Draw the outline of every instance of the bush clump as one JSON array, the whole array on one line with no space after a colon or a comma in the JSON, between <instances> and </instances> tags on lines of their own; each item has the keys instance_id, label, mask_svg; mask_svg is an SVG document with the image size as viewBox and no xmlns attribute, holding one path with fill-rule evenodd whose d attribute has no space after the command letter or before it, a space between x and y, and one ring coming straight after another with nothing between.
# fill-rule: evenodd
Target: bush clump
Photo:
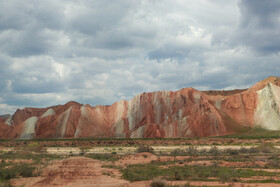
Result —
<instances>
[{"instance_id":1,"label":"bush clump","mask_svg":"<svg viewBox=\"0 0 280 187\"><path fill-rule=\"evenodd\" d=\"M222 153L220 152L222 151L218 150L220 149L215 146L211 148L208 152L208 153L213 155L216 156Z\"/></svg>"},{"instance_id":2,"label":"bush clump","mask_svg":"<svg viewBox=\"0 0 280 187\"><path fill-rule=\"evenodd\" d=\"M199 153L197 148L195 147L190 146L190 147L187 148L187 153L192 156L197 156Z\"/></svg>"},{"instance_id":3,"label":"bush clump","mask_svg":"<svg viewBox=\"0 0 280 187\"><path fill-rule=\"evenodd\" d=\"M154 179L152 183L151 182L150 187L166 187L167 186L166 181L159 178L155 178L157 179Z\"/></svg>"},{"instance_id":4,"label":"bush clump","mask_svg":"<svg viewBox=\"0 0 280 187\"><path fill-rule=\"evenodd\" d=\"M272 144L268 143L263 143L258 147L260 151L260 152L267 153L271 153L272 152L274 147L273 146Z\"/></svg>"},{"instance_id":5,"label":"bush clump","mask_svg":"<svg viewBox=\"0 0 280 187\"><path fill-rule=\"evenodd\" d=\"M20 177L18 176L25 177L31 177L36 176L35 173L35 167L29 166L26 164L21 165L16 166L6 169L1 169L0 174L0 180L2 181L9 180L13 178Z\"/></svg>"},{"instance_id":6,"label":"bush clump","mask_svg":"<svg viewBox=\"0 0 280 187\"><path fill-rule=\"evenodd\" d=\"M184 150L178 148L170 152L170 155L175 156L183 156L187 155L187 152Z\"/></svg>"},{"instance_id":7,"label":"bush clump","mask_svg":"<svg viewBox=\"0 0 280 187\"><path fill-rule=\"evenodd\" d=\"M31 143L26 146L26 150L29 151L37 152L40 153L45 151L45 150L44 146L37 142L32 142L34 143Z\"/></svg>"},{"instance_id":8,"label":"bush clump","mask_svg":"<svg viewBox=\"0 0 280 187\"><path fill-rule=\"evenodd\" d=\"M119 156L115 154L87 154L86 157L99 160L104 161L109 161L107 162L112 161L117 161L119 158Z\"/></svg>"},{"instance_id":9,"label":"bush clump","mask_svg":"<svg viewBox=\"0 0 280 187\"><path fill-rule=\"evenodd\" d=\"M138 153L146 152L153 153L154 153L154 150L151 146L147 145L139 145L136 151Z\"/></svg>"}]
</instances>

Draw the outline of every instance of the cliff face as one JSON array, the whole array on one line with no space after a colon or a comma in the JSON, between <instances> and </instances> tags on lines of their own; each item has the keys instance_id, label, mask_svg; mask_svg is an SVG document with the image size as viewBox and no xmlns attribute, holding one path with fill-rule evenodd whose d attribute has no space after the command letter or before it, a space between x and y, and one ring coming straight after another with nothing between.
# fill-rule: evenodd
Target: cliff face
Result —
<instances>
[{"instance_id":1,"label":"cliff face","mask_svg":"<svg viewBox=\"0 0 280 187\"><path fill-rule=\"evenodd\" d=\"M140 94L129 101L119 101L110 106L98 106L82 105L75 102L71 102L61 105L50 107L44 109L30 108L19 110L12 116L0 117L0 138L11 139L53 138L107 137L128 138L155 138L188 137L201 137L223 135L237 133L249 127L260 126L267 129L276 130L280 130L280 110L279 106L280 102L280 80L276 77L271 77L246 90L241 90L230 92L220 91L215 91L201 92L191 88L186 88L175 92L169 91L165 91Z\"/></svg>"}]
</instances>

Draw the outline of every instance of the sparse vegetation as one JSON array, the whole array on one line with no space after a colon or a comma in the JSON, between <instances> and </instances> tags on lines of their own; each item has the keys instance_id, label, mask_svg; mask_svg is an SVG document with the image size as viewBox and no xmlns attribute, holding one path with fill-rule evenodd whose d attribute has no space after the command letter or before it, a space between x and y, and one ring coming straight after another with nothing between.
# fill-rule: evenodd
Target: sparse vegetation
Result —
<instances>
[{"instance_id":1,"label":"sparse vegetation","mask_svg":"<svg viewBox=\"0 0 280 187\"><path fill-rule=\"evenodd\" d=\"M150 163L152 164L138 165L130 165L125 168L121 170L124 178L130 181L135 181L150 180L157 177L164 176L164 179L169 180L196 180L209 181L214 180L208 178L216 178L221 181L226 182L230 182L239 180L239 178L244 177L244 178L248 177L257 176L276 176L277 173L261 171L257 171L250 169L238 169L226 167L216 166L212 166L214 165L208 166L196 165L190 166L186 165L182 166L173 166L166 168L162 168L160 163Z\"/></svg>"},{"instance_id":2,"label":"sparse vegetation","mask_svg":"<svg viewBox=\"0 0 280 187\"><path fill-rule=\"evenodd\" d=\"M138 144L136 140L119 140L129 142L129 145L121 146L114 146L114 144L107 145L102 146L102 142L98 147L98 153L92 153L96 147L85 143L82 147L75 143L76 148L66 148L67 157L80 155L99 160L106 161L108 164L101 167L108 168L101 172L103 175L114 176L110 170L117 169L122 173L124 179L131 181L141 181L152 180L149 186L168 186L169 181L217 181L231 183L237 182L248 183L279 183L279 174L275 171L267 172L263 169L279 169L280 165L279 155L280 151L277 147L280 143L280 141L263 139L246 139L232 138L227 141L218 138L216 142L210 138L201 139L191 139L196 141L190 143L188 138L185 142L178 139L175 140L182 143L180 145L150 146L150 141L147 145L143 144ZM8 181L12 178L36 176L40 173L40 169L38 169L38 165L45 166L49 160L61 158L63 156L46 155L46 147L41 141L25 141L25 146L23 141L17 141L13 144L17 146L7 152L0 152L0 186L9 185ZM123 157L122 154L136 154L134 159L142 159L146 164L133 164L129 163L124 165L119 164L125 159L115 162ZM136 153L148 152L156 155L158 159L153 159L150 163L146 163L152 158L150 154L138 154ZM12 162L16 159L31 160L29 164ZM62 150L58 143L53 150L58 152ZM199 141L205 142L200 146ZM138 142L145 142L145 139ZM189 184L184 186L190 186Z\"/></svg>"},{"instance_id":3,"label":"sparse vegetation","mask_svg":"<svg viewBox=\"0 0 280 187\"><path fill-rule=\"evenodd\" d=\"M42 145L38 142L32 142L30 143L29 143L25 149L29 151L31 151L39 153L43 153L45 150L44 146Z\"/></svg>"},{"instance_id":4,"label":"sparse vegetation","mask_svg":"<svg viewBox=\"0 0 280 187\"><path fill-rule=\"evenodd\" d=\"M167 186L166 181L160 178L155 178L154 180L153 178L152 184L151 182L150 187L166 187Z\"/></svg>"},{"instance_id":5,"label":"sparse vegetation","mask_svg":"<svg viewBox=\"0 0 280 187\"><path fill-rule=\"evenodd\" d=\"M0 153L0 157L1 161L0 166L0 186L10 186L9 181L11 179L19 177L31 177L38 176L40 173L38 166L43 167L48 161L61 158L60 156L46 154L40 153L42 149L36 149L41 146L39 146L34 144L32 145L29 144L26 149L22 149L15 151L8 152L4 152Z\"/></svg>"},{"instance_id":6,"label":"sparse vegetation","mask_svg":"<svg viewBox=\"0 0 280 187\"><path fill-rule=\"evenodd\" d=\"M108 172L102 172L103 175L107 175L110 176L112 174Z\"/></svg>"},{"instance_id":7,"label":"sparse vegetation","mask_svg":"<svg viewBox=\"0 0 280 187\"><path fill-rule=\"evenodd\" d=\"M42 159L48 160L57 159L61 157L57 155L45 154L35 154L27 151L23 151L19 153L17 152L8 152L0 154L0 159L13 159L11 160L17 159L21 159L32 160L37 163L42 161Z\"/></svg>"},{"instance_id":8,"label":"sparse vegetation","mask_svg":"<svg viewBox=\"0 0 280 187\"><path fill-rule=\"evenodd\" d=\"M151 146L147 145L139 145L136 151L138 153L145 152L154 153L154 150Z\"/></svg>"},{"instance_id":9,"label":"sparse vegetation","mask_svg":"<svg viewBox=\"0 0 280 187\"><path fill-rule=\"evenodd\" d=\"M115 154L87 154L86 157L99 160L110 162L111 161L117 161L119 158L119 156Z\"/></svg>"}]
</instances>

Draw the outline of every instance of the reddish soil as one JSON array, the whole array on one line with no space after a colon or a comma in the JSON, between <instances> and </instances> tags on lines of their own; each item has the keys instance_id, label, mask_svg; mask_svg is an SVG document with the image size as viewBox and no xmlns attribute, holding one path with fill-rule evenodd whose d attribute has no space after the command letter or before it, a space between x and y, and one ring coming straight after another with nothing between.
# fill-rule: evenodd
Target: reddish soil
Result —
<instances>
[{"instance_id":1,"label":"reddish soil","mask_svg":"<svg viewBox=\"0 0 280 187\"><path fill-rule=\"evenodd\" d=\"M21 164L29 164L33 163L33 160L31 159L0 159L0 162L4 162L3 161L6 163Z\"/></svg>"},{"instance_id":2,"label":"reddish soil","mask_svg":"<svg viewBox=\"0 0 280 187\"><path fill-rule=\"evenodd\" d=\"M80 187L89 186L105 186L103 187L112 186L135 187L150 186L151 181L146 181L132 182L132 183L121 178L121 173L117 169L107 168L103 168L102 165L107 165L112 163L105 162L84 157L73 157L62 160L57 160L50 163L47 167L43 169L41 175L38 177L11 179L11 185L16 186L34 186L38 187L47 186L82 186ZM159 160L186 159L186 157L158 157L150 153L142 153L135 155L129 155L125 156L120 160L113 164L124 167L129 164L133 164L148 163L152 161ZM171 185L183 185L188 184L196 186L226 186L230 185L237 186L258 186L262 187L267 186L277 186L280 184L268 183L236 183L227 182L225 183L220 182L198 181L166 181L166 184ZM243 178L245 180L259 180L272 179L279 180L279 177L274 177L265 176L261 177ZM239 162L232 163L223 161L221 164L225 166L247 166L247 162L246 164ZM212 164L211 161L192 161L187 164L197 164L208 165ZM262 163L254 163L260 165ZM277 170L273 170L274 173Z\"/></svg>"},{"instance_id":3,"label":"reddish soil","mask_svg":"<svg viewBox=\"0 0 280 187\"><path fill-rule=\"evenodd\" d=\"M167 184L172 185L180 185L189 184L195 186L226 186L243 187L275 187L279 187L279 184L271 183L247 183L234 182L236 183L230 182L221 182L197 181L185 182L187 181L169 181L171 182L167 182Z\"/></svg>"},{"instance_id":4,"label":"reddish soil","mask_svg":"<svg viewBox=\"0 0 280 187\"><path fill-rule=\"evenodd\" d=\"M244 162L231 162L223 161L218 165L225 167L249 167L253 166L264 167L267 163L268 162L260 161Z\"/></svg>"},{"instance_id":5,"label":"reddish soil","mask_svg":"<svg viewBox=\"0 0 280 187\"><path fill-rule=\"evenodd\" d=\"M115 165L126 166L126 165L135 164L146 164L152 162L150 161L154 161L158 160L158 157L155 155L151 153L147 153L149 152L145 153L141 153L134 155L127 155L125 156L121 159L116 162L115 161Z\"/></svg>"},{"instance_id":6,"label":"reddish soil","mask_svg":"<svg viewBox=\"0 0 280 187\"><path fill-rule=\"evenodd\" d=\"M262 161L244 162L232 162L222 161L218 163L219 166L226 167L239 167L241 168L255 166L264 167L266 164L267 163ZM214 160L200 160L196 161L187 162L189 161L183 161L179 163L167 165L162 165L161 168L168 168L174 166L191 165L191 166L195 165L199 165L208 166L213 165ZM177 158L176 160L181 160Z\"/></svg>"},{"instance_id":7,"label":"reddish soil","mask_svg":"<svg viewBox=\"0 0 280 187\"><path fill-rule=\"evenodd\" d=\"M168 156L157 156L151 153L145 152L146 153L141 153L134 155L127 155L123 157L123 158L119 160L114 163L115 165L124 166L130 165L133 164L145 164L149 163L153 161L165 162L166 161L183 160L190 158L190 156L178 156L174 157Z\"/></svg>"},{"instance_id":8,"label":"reddish soil","mask_svg":"<svg viewBox=\"0 0 280 187\"><path fill-rule=\"evenodd\" d=\"M29 186L35 186L39 187L44 186L105 186L119 186L128 185L129 182L120 178L120 174L118 170L114 169L106 168L102 168L102 164L103 165L107 164L104 162L83 157L73 157L66 159L62 160L58 160L53 162L43 170L41 176L37 177L28 178L24 178L14 179L10 181L13 186L20 186L24 185Z\"/></svg>"}]
</instances>

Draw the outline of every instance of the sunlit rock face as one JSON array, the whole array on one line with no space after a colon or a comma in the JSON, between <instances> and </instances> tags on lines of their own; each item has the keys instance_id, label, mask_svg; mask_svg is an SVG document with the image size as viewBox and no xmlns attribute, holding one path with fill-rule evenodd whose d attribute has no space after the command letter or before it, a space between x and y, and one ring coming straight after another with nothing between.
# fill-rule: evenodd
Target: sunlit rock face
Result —
<instances>
[{"instance_id":1,"label":"sunlit rock face","mask_svg":"<svg viewBox=\"0 0 280 187\"><path fill-rule=\"evenodd\" d=\"M231 96L221 101L221 110L228 115L238 123L244 125L244 126L253 127L254 125L254 115L255 109L257 104L258 96L256 92L247 91L240 93Z\"/></svg>"},{"instance_id":2,"label":"sunlit rock face","mask_svg":"<svg viewBox=\"0 0 280 187\"><path fill-rule=\"evenodd\" d=\"M270 83L266 86L266 87L261 90L257 91L258 97L258 102L257 107L255 111L255 125L269 130L280 130L280 106L279 108L280 102L280 87Z\"/></svg>"},{"instance_id":3,"label":"sunlit rock face","mask_svg":"<svg viewBox=\"0 0 280 187\"><path fill-rule=\"evenodd\" d=\"M271 130L280 130L280 110L279 106L280 102L280 79L276 77L270 77L245 90L221 91L209 91L203 92L190 88L186 88L175 92L169 91L162 91L140 94L128 101L120 101L115 103L110 106L103 106L99 105L94 107L73 102L69 102L64 105L60 105L41 109L37 108L26 108L22 110L17 110L13 116L0 116L0 138L9 139L57 138L83 138L102 137L125 138L167 138L198 137L217 136L238 133L249 127L259 126Z\"/></svg>"}]
</instances>

